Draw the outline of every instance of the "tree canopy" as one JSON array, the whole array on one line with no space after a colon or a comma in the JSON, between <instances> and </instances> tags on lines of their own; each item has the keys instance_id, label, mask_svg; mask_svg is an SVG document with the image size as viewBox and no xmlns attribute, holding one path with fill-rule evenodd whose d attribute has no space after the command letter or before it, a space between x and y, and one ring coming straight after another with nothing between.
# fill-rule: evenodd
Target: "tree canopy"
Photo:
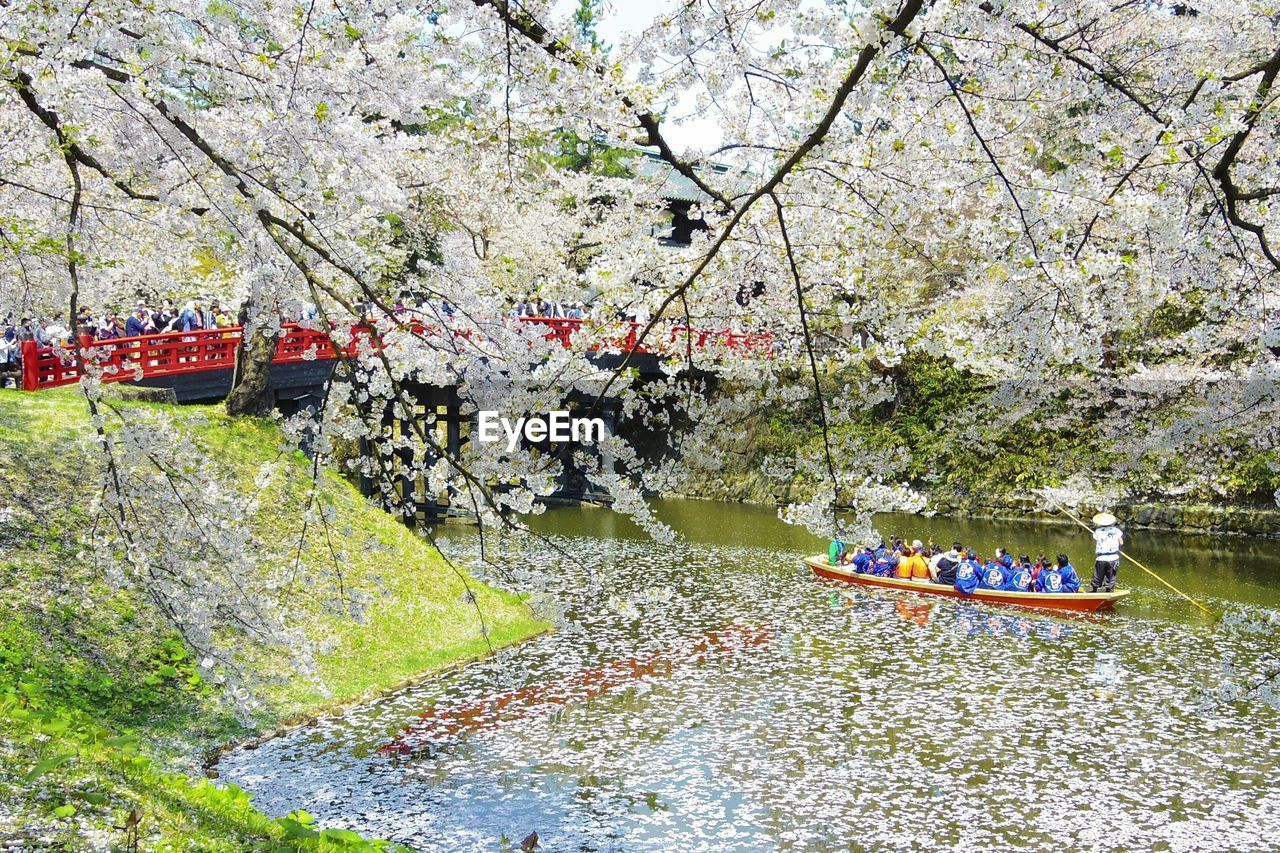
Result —
<instances>
[{"instance_id":1,"label":"tree canopy","mask_svg":"<svg viewBox=\"0 0 1280 853\"><path fill-rule=\"evenodd\" d=\"M596 34L597 3L557 18L546 2L178 2L163 6L108 0L78 6L4 3L0 24L6 50L0 94L0 312L130 303L140 288L216 293L246 305L250 337L268 341L300 303L314 303L341 343L360 306L370 306L385 345L357 358L362 383L333 383L316 429L321 457L382 426L357 414L372 398L404 404L407 378L458 385L468 408L546 412L585 392L665 431L672 416L649 400L681 400L684 423L664 464L641 460L623 438L608 439L617 470L595 472L620 509L648 521L642 494L717 464L746 413L819 393L824 428L893 397L895 370L913 353L940 357L987 380L986 393L946 418L953 426L1029 419L1054 400L1053 430L1067 430L1101 405L1108 468L1074 471L1062 487L1075 495L1116 493L1137 468L1172 465L1183 482L1217 482L1233 448L1274 449L1280 420L1276 361L1264 344L1280 301L1279 179L1280 13L1273 2L904 1L806 4L768 0L680 3L607 48ZM642 337L655 340L672 323L771 331L780 346L773 359L718 358L677 347L666 382L646 386L501 321L514 296L534 291L554 300L590 299L605 321L625 312L647 318ZM776 460L778 467L811 471L828 483L812 503L787 510L791 519L829 530L837 504L867 521L872 510L920 503L900 482L903 458L830 433L820 451ZM488 445L420 472L489 521L534 508L554 488L559 461ZM706 228L685 249L659 245L651 233L664 208L661 181L631 174L616 152L642 145L699 189ZM128 488L159 488L151 478L121 478L106 425L101 485L119 537L130 539ZM400 289L455 307L449 336L404 323L389 308ZM692 109L719 127L719 140L676 150L667 116ZM691 365L744 393L689 394ZM130 448L165 439L162 425L130 430ZM146 548L123 549L136 578L146 578ZM617 337L607 322L583 335ZM437 441L425 425L415 441Z\"/></svg>"}]
</instances>

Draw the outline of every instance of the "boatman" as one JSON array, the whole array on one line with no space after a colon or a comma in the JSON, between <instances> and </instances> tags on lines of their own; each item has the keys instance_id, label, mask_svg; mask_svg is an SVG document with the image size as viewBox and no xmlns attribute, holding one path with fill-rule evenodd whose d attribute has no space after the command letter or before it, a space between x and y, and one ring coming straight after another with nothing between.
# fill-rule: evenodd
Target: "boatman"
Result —
<instances>
[{"instance_id":1,"label":"boatman","mask_svg":"<svg viewBox=\"0 0 1280 853\"><path fill-rule=\"evenodd\" d=\"M1125 541L1123 531L1117 525L1117 517L1107 512L1103 512L1093 516L1096 557L1095 568L1090 587L1090 592L1097 592L1101 589L1106 592L1114 592L1117 580L1118 566L1120 558L1120 550Z\"/></svg>"}]
</instances>

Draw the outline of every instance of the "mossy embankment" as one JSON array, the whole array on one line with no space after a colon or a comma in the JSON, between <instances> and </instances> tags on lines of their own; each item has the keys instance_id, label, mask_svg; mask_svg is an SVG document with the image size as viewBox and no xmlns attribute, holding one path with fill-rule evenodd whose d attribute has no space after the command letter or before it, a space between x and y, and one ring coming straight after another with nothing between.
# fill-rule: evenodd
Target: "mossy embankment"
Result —
<instances>
[{"instance_id":1,"label":"mossy embankment","mask_svg":"<svg viewBox=\"0 0 1280 853\"><path fill-rule=\"evenodd\" d=\"M1259 446L1249 430L1225 430L1172 450L1159 432L1166 424L1131 425L1151 431L1149 450L1138 455L1117 450L1106 434L1114 428L1115 407L1100 402L1087 384L1072 386L1027 408L991 400L999 383L960 369L943 358L913 353L894 367L888 377L895 394L883 403L830 415L849 376L835 371L822 376L833 447L857 446L891 462L886 479L906 482L928 498L927 510L956 517L1037 518L1071 523L1065 516L1046 510L1036 490L1063 485L1078 476L1113 487L1116 495L1107 505L1121 512L1130 526L1187 531L1280 536L1280 516L1274 497L1280 487L1280 449ZM746 427L746 440L728 457L736 461L731 468L700 477L686 496L763 503L809 500L820 484L817 476L801 474L784 481L768 477L768 459L822 458L823 444L818 402L812 397L798 404L762 409Z\"/></svg>"},{"instance_id":2,"label":"mossy embankment","mask_svg":"<svg viewBox=\"0 0 1280 853\"><path fill-rule=\"evenodd\" d=\"M312 466L301 454L285 450L282 432L270 420L228 419L218 407L112 402L126 418L160 415L171 427L175 445L158 449L162 456L199 460L196 468L243 491L244 519L258 542L285 543L307 574L340 572L340 587L364 603L359 614L348 614L299 587L292 609L297 623L319 646L317 680L274 669L275 680L260 687L261 705L246 722L229 712L225 687L205 681L188 648L140 589L111 585L106 570L116 555L96 554L85 545L94 524L103 522L95 507L100 454L82 397L72 389L31 394L0 390L0 743L0 838L67 850L126 848L136 815L142 850L363 849L368 844L345 832L320 832L303 813L277 822L254 810L242 791L220 788L201 776L200 756L226 739L247 737L332 705L343 704L542 632L546 629L517 596L461 578L426 542L371 505L336 472L320 471L316 493L311 494ZM301 532L309 504L320 503L326 523ZM216 557L209 558L208 572L218 572ZM106 418L110 430L120 415Z\"/></svg>"}]
</instances>

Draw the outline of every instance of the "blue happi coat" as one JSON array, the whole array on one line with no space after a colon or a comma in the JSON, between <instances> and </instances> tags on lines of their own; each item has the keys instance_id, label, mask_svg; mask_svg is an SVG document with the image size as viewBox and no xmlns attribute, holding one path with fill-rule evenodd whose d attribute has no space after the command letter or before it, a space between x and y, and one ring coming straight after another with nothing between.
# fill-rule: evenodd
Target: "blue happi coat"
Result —
<instances>
[{"instance_id":1,"label":"blue happi coat","mask_svg":"<svg viewBox=\"0 0 1280 853\"><path fill-rule=\"evenodd\" d=\"M893 576L899 562L899 558L886 548L881 548L876 551L871 567L870 573L877 576L885 577L889 577Z\"/></svg>"},{"instance_id":2,"label":"blue happi coat","mask_svg":"<svg viewBox=\"0 0 1280 853\"><path fill-rule=\"evenodd\" d=\"M983 566L980 574L979 583L980 588L996 590L1004 589L1008 576L1006 569L1002 564L992 561Z\"/></svg>"},{"instance_id":3,"label":"blue happi coat","mask_svg":"<svg viewBox=\"0 0 1280 853\"><path fill-rule=\"evenodd\" d=\"M869 571L872 561L872 555L865 550L860 550L852 559L852 565L856 573L864 574Z\"/></svg>"},{"instance_id":4,"label":"blue happi coat","mask_svg":"<svg viewBox=\"0 0 1280 853\"><path fill-rule=\"evenodd\" d=\"M1033 581L1030 569L1022 566L1018 566L1011 571L1007 580L1003 588L1008 591L1016 591L1023 592L1030 591Z\"/></svg>"},{"instance_id":5,"label":"blue happi coat","mask_svg":"<svg viewBox=\"0 0 1280 853\"><path fill-rule=\"evenodd\" d=\"M1069 564L1065 567L1051 566L1041 571L1036 583L1036 592L1061 593L1073 593L1079 591L1080 583L1073 566Z\"/></svg>"},{"instance_id":6,"label":"blue happi coat","mask_svg":"<svg viewBox=\"0 0 1280 853\"><path fill-rule=\"evenodd\" d=\"M1079 592L1081 583L1077 573L1073 565L1069 563L1064 567L1058 569L1063 579L1063 591L1071 593Z\"/></svg>"},{"instance_id":7,"label":"blue happi coat","mask_svg":"<svg viewBox=\"0 0 1280 853\"><path fill-rule=\"evenodd\" d=\"M970 595L978 588L980 575L982 570L980 565L974 560L965 559L957 567L954 588L965 595Z\"/></svg>"}]
</instances>

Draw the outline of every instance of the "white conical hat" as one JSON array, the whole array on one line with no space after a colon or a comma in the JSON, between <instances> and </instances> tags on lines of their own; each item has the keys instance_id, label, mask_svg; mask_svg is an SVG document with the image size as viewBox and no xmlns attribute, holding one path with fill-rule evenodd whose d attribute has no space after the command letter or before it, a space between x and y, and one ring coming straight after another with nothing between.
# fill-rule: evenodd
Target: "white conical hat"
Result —
<instances>
[{"instance_id":1,"label":"white conical hat","mask_svg":"<svg viewBox=\"0 0 1280 853\"><path fill-rule=\"evenodd\" d=\"M1102 527L1110 526L1116 524L1117 520L1115 516L1108 512L1105 511L1094 516L1092 520L1095 525Z\"/></svg>"}]
</instances>

